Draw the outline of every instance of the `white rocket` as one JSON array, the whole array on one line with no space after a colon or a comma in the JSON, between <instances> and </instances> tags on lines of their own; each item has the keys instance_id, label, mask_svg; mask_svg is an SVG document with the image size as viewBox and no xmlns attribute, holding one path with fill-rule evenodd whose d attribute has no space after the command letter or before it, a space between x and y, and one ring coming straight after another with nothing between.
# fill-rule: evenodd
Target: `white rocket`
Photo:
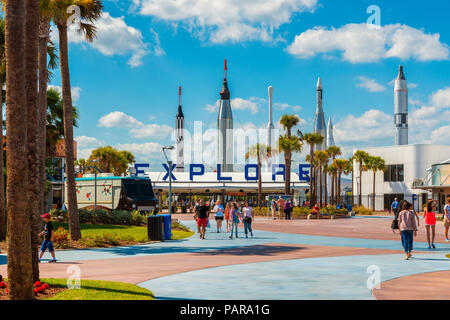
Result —
<instances>
[{"instance_id":1,"label":"white rocket","mask_svg":"<svg viewBox=\"0 0 450 320\"><path fill-rule=\"evenodd\" d=\"M178 111L176 117L176 126L175 124L176 132L176 165L175 172L184 172L184 115L182 111L181 89L181 85L179 88L179 102Z\"/></svg>"},{"instance_id":2,"label":"white rocket","mask_svg":"<svg viewBox=\"0 0 450 320\"><path fill-rule=\"evenodd\" d=\"M335 144L333 132L333 126L331 118L330 118L328 123L327 134L327 141L326 146L327 148L331 146L335 146Z\"/></svg>"},{"instance_id":3,"label":"white rocket","mask_svg":"<svg viewBox=\"0 0 450 320\"><path fill-rule=\"evenodd\" d=\"M395 124L395 145L408 145L408 91L406 79L403 72L403 66L400 66L398 75L395 81L394 94L394 108L395 116L394 120Z\"/></svg>"},{"instance_id":4,"label":"white rocket","mask_svg":"<svg viewBox=\"0 0 450 320\"><path fill-rule=\"evenodd\" d=\"M269 120L267 128L267 146L271 147L274 142L274 136L273 138L274 131L274 127L272 115L273 103L273 87L269 85L268 89L269 103ZM272 160L270 157L267 162L267 171L271 171L272 164Z\"/></svg>"},{"instance_id":5,"label":"white rocket","mask_svg":"<svg viewBox=\"0 0 450 320\"><path fill-rule=\"evenodd\" d=\"M233 172L233 119L231 106L230 101L230 93L228 88L227 79L227 62L225 59L224 68L224 76L223 85L222 89L220 93L221 98L220 103L218 118L218 164L221 164L221 168L222 172Z\"/></svg>"},{"instance_id":6,"label":"white rocket","mask_svg":"<svg viewBox=\"0 0 450 320\"><path fill-rule=\"evenodd\" d=\"M322 144L316 146L316 150L325 150L326 148L327 131L325 123L325 119L323 109L323 91L322 84L320 76L318 79L316 92L317 90L317 107L315 117L314 128L314 132L322 135L324 139Z\"/></svg>"}]
</instances>

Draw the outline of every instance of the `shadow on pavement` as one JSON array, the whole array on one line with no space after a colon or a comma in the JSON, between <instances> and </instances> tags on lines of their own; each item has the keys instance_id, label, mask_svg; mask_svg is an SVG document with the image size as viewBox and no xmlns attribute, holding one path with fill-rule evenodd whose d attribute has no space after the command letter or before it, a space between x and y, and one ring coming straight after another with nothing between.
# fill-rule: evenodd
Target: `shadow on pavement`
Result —
<instances>
[{"instance_id":1,"label":"shadow on pavement","mask_svg":"<svg viewBox=\"0 0 450 320\"><path fill-rule=\"evenodd\" d=\"M263 245L256 245L252 246L221 249L208 252L208 255L236 255L240 256L253 255L269 256L281 253L297 251L305 249L297 246L279 246L269 245L271 246ZM200 252L196 252L192 254L205 254Z\"/></svg>"}]
</instances>

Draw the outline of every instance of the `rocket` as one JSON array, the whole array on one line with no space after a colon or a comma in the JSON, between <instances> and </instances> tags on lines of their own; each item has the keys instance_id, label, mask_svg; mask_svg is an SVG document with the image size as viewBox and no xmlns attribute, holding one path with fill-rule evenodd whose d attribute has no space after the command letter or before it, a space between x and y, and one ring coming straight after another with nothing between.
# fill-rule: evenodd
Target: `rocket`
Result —
<instances>
[{"instance_id":1,"label":"rocket","mask_svg":"<svg viewBox=\"0 0 450 320\"><path fill-rule=\"evenodd\" d=\"M182 104L181 87L180 85L178 94L179 98L178 111L176 117L176 122L175 126L176 130L176 165L175 172L184 172L184 115L182 109Z\"/></svg>"},{"instance_id":2,"label":"rocket","mask_svg":"<svg viewBox=\"0 0 450 320\"><path fill-rule=\"evenodd\" d=\"M327 134L327 141L326 146L327 148L331 146L335 146L333 131L333 126L331 118L330 118L328 123Z\"/></svg>"},{"instance_id":3,"label":"rocket","mask_svg":"<svg viewBox=\"0 0 450 320\"><path fill-rule=\"evenodd\" d=\"M408 145L408 91L406 79L403 72L403 66L400 66L398 75L395 81L394 94L394 106L395 140L395 145Z\"/></svg>"},{"instance_id":4,"label":"rocket","mask_svg":"<svg viewBox=\"0 0 450 320\"><path fill-rule=\"evenodd\" d=\"M220 102L218 118L218 164L221 164L221 172L233 172L233 119L231 106L230 101L230 92L228 88L227 75L227 61L225 58L224 67L224 73L223 86L220 95L221 99Z\"/></svg>"},{"instance_id":5,"label":"rocket","mask_svg":"<svg viewBox=\"0 0 450 320\"><path fill-rule=\"evenodd\" d=\"M324 139L322 144L317 146L316 149L319 150L325 150L326 148L327 131L326 128L324 115L323 108L323 91L322 84L320 76L318 79L316 92L317 90L317 107L315 117L314 128L314 132L322 135Z\"/></svg>"},{"instance_id":6,"label":"rocket","mask_svg":"<svg viewBox=\"0 0 450 320\"><path fill-rule=\"evenodd\" d=\"M268 89L269 105L269 119L267 129L267 146L271 147L273 142L274 128L273 120L272 116L273 102L273 87L269 85ZM270 158L268 159L267 160L267 171L271 171L272 162Z\"/></svg>"}]
</instances>

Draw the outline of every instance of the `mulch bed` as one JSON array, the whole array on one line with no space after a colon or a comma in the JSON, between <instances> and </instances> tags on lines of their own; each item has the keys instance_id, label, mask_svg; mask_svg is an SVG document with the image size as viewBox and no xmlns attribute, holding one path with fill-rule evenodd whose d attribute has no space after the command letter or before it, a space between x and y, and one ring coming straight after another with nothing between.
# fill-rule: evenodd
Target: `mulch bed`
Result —
<instances>
[{"instance_id":1,"label":"mulch bed","mask_svg":"<svg viewBox=\"0 0 450 320\"><path fill-rule=\"evenodd\" d=\"M45 293L40 293L36 294L36 300L39 300L52 297L61 292L62 292L69 289L68 288L62 287L49 287L51 288L45 290ZM0 300L9 300L8 295L6 292L6 289L0 288Z\"/></svg>"}]
</instances>

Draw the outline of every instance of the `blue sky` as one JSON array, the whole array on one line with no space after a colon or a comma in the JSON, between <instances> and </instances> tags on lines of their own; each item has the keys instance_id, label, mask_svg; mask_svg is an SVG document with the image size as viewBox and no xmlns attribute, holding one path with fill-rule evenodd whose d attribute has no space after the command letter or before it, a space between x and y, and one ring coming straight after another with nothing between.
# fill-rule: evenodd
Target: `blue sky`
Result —
<instances>
[{"instance_id":1,"label":"blue sky","mask_svg":"<svg viewBox=\"0 0 450 320\"><path fill-rule=\"evenodd\" d=\"M224 58L228 60L228 77L231 94L235 127L264 127L267 123L267 86L274 86L274 119L278 120L285 113L298 114L302 120L299 126L304 132L311 131L315 108L315 86L320 75L324 88L324 112L334 121L336 142L347 152L357 147L393 144L393 80L400 64L404 65L409 86L410 142L450 144L450 59L450 31L448 17L449 1L392 1L280 0L276 2L269 0L191 0L133 0L129 1L104 1L105 12L98 24L98 39L89 45L72 33L69 55L75 103L80 110L79 128L75 130L80 156L87 157L92 149L101 145L110 145L133 152L139 161L149 162L153 165L161 162L160 145L171 144L167 134L174 124L178 101L178 85L183 86L183 106L187 129L191 131L194 120L203 122L205 126L214 126L218 114L214 109L222 83ZM371 30L365 23L371 15L366 12L370 4L380 7L381 27ZM50 83L60 86L59 70Z\"/></svg>"}]
</instances>

